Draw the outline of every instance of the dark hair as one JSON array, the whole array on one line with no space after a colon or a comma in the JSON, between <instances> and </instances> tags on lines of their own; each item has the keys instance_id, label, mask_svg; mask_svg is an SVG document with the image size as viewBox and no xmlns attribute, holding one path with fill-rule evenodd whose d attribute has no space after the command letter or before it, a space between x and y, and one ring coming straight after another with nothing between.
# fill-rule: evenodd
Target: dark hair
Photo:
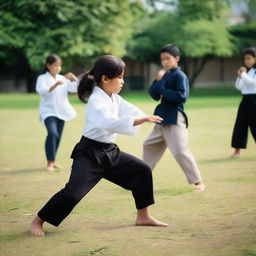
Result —
<instances>
[{"instance_id":1,"label":"dark hair","mask_svg":"<svg viewBox=\"0 0 256 256\"><path fill-rule=\"evenodd\" d=\"M164 45L160 51L160 53L162 53L166 52L175 57L178 56L180 56L180 51L178 47L176 45L172 44L166 44L165 47Z\"/></svg>"},{"instance_id":2,"label":"dark hair","mask_svg":"<svg viewBox=\"0 0 256 256\"><path fill-rule=\"evenodd\" d=\"M79 79L78 90L78 96L80 100L81 101L85 103L89 100L88 99L92 93L93 89L95 85L99 85L101 81L103 75L110 79L117 77L122 74L125 70L126 66L124 62L120 58L110 55L104 55L99 58L98 58L94 64L93 68L89 71L81 75Z\"/></svg>"},{"instance_id":3,"label":"dark hair","mask_svg":"<svg viewBox=\"0 0 256 256\"><path fill-rule=\"evenodd\" d=\"M48 56L47 56L45 60L44 68L44 72L49 71L47 67L47 64L52 64L58 60L62 61L61 60L61 57L56 54L52 54Z\"/></svg>"},{"instance_id":4,"label":"dark hair","mask_svg":"<svg viewBox=\"0 0 256 256\"><path fill-rule=\"evenodd\" d=\"M250 48L246 48L243 52L243 56L245 56L247 54L255 58L256 58L256 47L248 47ZM255 68L256 70L256 62L253 66L253 68ZM247 68L247 73L249 70L249 68Z\"/></svg>"},{"instance_id":5,"label":"dark hair","mask_svg":"<svg viewBox=\"0 0 256 256\"><path fill-rule=\"evenodd\" d=\"M246 55L247 54L252 56L256 58L256 48L254 47L248 47L250 48L246 48L243 52L243 55Z\"/></svg>"}]
</instances>

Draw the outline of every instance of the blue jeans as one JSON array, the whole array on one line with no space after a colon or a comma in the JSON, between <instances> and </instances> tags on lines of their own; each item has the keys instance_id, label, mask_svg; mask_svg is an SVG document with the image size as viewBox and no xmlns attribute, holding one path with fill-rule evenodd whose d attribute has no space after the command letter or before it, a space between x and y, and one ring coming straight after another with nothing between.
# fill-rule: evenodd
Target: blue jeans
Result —
<instances>
[{"instance_id":1,"label":"blue jeans","mask_svg":"<svg viewBox=\"0 0 256 256\"><path fill-rule=\"evenodd\" d=\"M45 147L46 157L48 161L55 161L56 154L59 146L60 141L64 126L65 121L53 116L49 116L51 117L47 117L44 122L48 133L47 138L46 136Z\"/></svg>"}]
</instances>

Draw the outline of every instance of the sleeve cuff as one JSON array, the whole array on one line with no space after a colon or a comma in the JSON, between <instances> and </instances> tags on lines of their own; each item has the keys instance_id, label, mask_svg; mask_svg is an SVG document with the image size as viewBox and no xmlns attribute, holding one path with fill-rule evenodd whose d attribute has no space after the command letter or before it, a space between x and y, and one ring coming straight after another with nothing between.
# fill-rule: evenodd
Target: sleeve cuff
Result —
<instances>
[{"instance_id":1,"label":"sleeve cuff","mask_svg":"<svg viewBox=\"0 0 256 256\"><path fill-rule=\"evenodd\" d=\"M130 118L129 122L127 123L129 123L127 127L128 127L127 132L126 134L132 136L136 135L140 129L140 126L142 125L135 126L133 125L135 118Z\"/></svg>"},{"instance_id":2,"label":"sleeve cuff","mask_svg":"<svg viewBox=\"0 0 256 256\"><path fill-rule=\"evenodd\" d=\"M246 78L247 76L246 72L242 72L241 77L242 78Z\"/></svg>"}]
</instances>

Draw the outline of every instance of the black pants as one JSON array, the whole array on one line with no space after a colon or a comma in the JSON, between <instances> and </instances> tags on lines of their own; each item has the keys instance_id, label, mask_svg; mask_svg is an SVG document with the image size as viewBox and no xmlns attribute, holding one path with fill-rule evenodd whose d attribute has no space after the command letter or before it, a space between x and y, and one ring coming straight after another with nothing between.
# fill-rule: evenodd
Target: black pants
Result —
<instances>
[{"instance_id":1,"label":"black pants","mask_svg":"<svg viewBox=\"0 0 256 256\"><path fill-rule=\"evenodd\" d=\"M248 95L243 95L243 98L239 106L239 107L235 124L232 137L232 142L231 144L233 148L246 148L247 144L248 136L248 128L250 127L251 132L253 137L256 143L256 94L250 94Z\"/></svg>"},{"instance_id":2,"label":"black pants","mask_svg":"<svg viewBox=\"0 0 256 256\"><path fill-rule=\"evenodd\" d=\"M123 152L119 151L118 146L114 144L102 143L82 137L80 141L75 147L70 158L74 158L70 178L65 187L54 195L39 212L38 215L41 219L57 227L68 215L80 200L103 178L108 180L128 190L131 190L134 198L137 209L142 209L154 203L152 175L150 169L142 160Z\"/></svg>"}]
</instances>

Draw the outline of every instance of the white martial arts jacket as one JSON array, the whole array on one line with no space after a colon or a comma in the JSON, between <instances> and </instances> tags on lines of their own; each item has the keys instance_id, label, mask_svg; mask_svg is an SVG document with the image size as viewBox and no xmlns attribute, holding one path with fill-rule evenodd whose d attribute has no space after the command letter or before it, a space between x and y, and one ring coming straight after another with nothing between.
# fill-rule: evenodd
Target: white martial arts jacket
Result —
<instances>
[{"instance_id":1,"label":"white martial arts jacket","mask_svg":"<svg viewBox=\"0 0 256 256\"><path fill-rule=\"evenodd\" d=\"M247 73L245 72L244 72L240 75L242 76L237 78L235 85L238 90L240 90L243 95L250 94L256 94L256 70L255 68L251 68Z\"/></svg>"},{"instance_id":2,"label":"white martial arts jacket","mask_svg":"<svg viewBox=\"0 0 256 256\"><path fill-rule=\"evenodd\" d=\"M44 121L47 117L52 116L58 117L60 119L66 121L70 120L76 116L76 111L71 105L68 98L68 92L73 92L73 93L77 92L77 81L72 82L62 75L58 74L54 78L48 71L37 78L36 86L36 90L40 95L41 99L39 108L40 112L40 121ZM49 93L49 88L54 85L57 81L61 81L64 83L58 86L53 90Z\"/></svg>"},{"instance_id":3,"label":"white martial arts jacket","mask_svg":"<svg viewBox=\"0 0 256 256\"><path fill-rule=\"evenodd\" d=\"M135 135L139 131L140 126L133 126L134 120L139 117L143 117L146 116L142 111L133 105L124 100L122 97L117 94L112 94L111 97L104 92L99 86L95 86L93 90L92 94L89 98L86 109L85 118L85 125L83 131L83 135L88 138L101 142L108 143L112 143L115 141L117 134Z\"/></svg>"}]
</instances>

